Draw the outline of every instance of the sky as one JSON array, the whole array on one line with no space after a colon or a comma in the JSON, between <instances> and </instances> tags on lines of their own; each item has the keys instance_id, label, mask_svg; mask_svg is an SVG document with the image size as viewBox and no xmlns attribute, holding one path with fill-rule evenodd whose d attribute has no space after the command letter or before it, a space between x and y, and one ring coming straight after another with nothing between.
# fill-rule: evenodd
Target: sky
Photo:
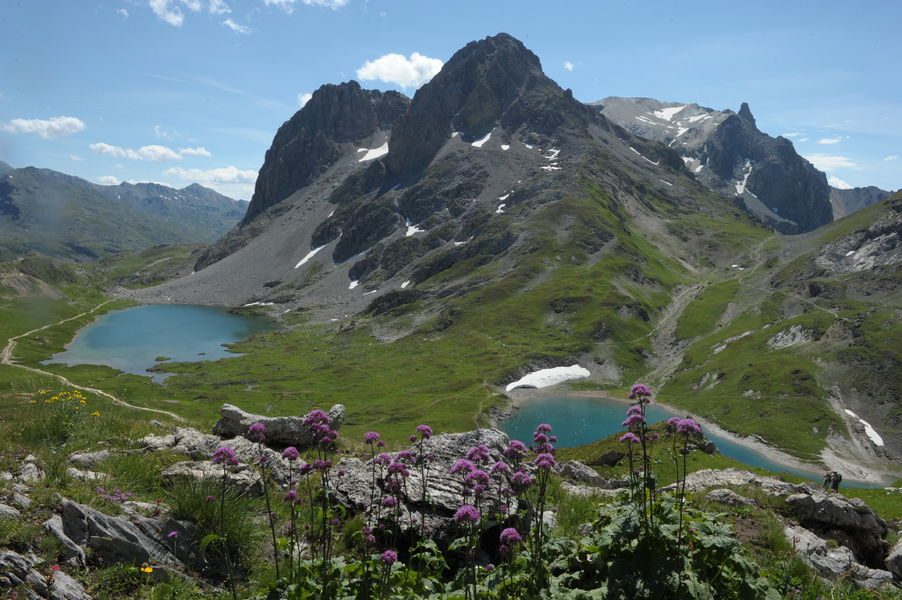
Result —
<instances>
[{"instance_id":1,"label":"sky","mask_svg":"<svg viewBox=\"0 0 902 600\"><path fill-rule=\"evenodd\" d=\"M521 0L103 0L0 0L5 32L0 37L0 159L16 167L34 165L77 175L93 182L154 181L180 188L196 182L236 198L250 199L256 174L276 131L320 85L356 79L369 88L398 90L412 96L463 44L504 31L520 39L541 58L545 73L586 103L610 96L640 96L733 110L748 101L760 129L772 135L784 135L838 187L874 185L891 191L902 187L902 65L897 48L902 2L863 0L857 2L821 0L675 3L601 0L558 2Z\"/></svg>"}]
</instances>

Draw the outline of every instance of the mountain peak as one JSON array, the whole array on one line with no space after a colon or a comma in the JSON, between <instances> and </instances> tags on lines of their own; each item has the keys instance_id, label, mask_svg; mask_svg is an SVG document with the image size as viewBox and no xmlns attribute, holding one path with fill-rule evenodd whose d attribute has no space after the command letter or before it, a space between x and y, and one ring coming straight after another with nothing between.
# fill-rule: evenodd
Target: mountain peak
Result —
<instances>
[{"instance_id":1,"label":"mountain peak","mask_svg":"<svg viewBox=\"0 0 902 600\"><path fill-rule=\"evenodd\" d=\"M747 102L743 102L738 113L739 117L745 121L749 122L751 125L755 126L756 122L754 117Z\"/></svg>"}]
</instances>

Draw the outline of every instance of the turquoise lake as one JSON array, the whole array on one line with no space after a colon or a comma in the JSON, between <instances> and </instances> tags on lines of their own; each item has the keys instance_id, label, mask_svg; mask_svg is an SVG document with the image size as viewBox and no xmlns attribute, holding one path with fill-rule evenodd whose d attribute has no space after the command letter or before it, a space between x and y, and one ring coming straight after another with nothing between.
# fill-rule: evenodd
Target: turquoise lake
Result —
<instances>
[{"instance_id":1,"label":"turquoise lake","mask_svg":"<svg viewBox=\"0 0 902 600\"><path fill-rule=\"evenodd\" d=\"M51 357L45 363L81 364L104 365L129 373L152 377L154 381L161 382L167 377L167 373L150 373L146 370L158 363L156 357L167 357L170 362L194 362L236 356L223 345L244 340L255 333L271 329L273 325L266 318L232 314L221 308L187 305L144 305L106 313L79 331L66 350Z\"/></svg>"},{"instance_id":2,"label":"turquoise lake","mask_svg":"<svg viewBox=\"0 0 902 600\"><path fill-rule=\"evenodd\" d=\"M556 396L525 401L501 426L502 430L514 439L530 442L536 426L540 423L549 423L553 428L553 434L558 435L558 447L573 447L589 443L624 431L621 423L625 419L627 405L614 400L599 398ZM823 473L818 470L808 471L787 466L773 460L761 453L723 437L705 431L706 437L714 442L722 454L748 465L762 468L777 473L787 473L820 482ZM652 404L647 409L647 417L650 423L664 421L676 414L665 409L659 405ZM880 487L875 484L868 484L845 478L843 484L854 487Z\"/></svg>"}]
</instances>

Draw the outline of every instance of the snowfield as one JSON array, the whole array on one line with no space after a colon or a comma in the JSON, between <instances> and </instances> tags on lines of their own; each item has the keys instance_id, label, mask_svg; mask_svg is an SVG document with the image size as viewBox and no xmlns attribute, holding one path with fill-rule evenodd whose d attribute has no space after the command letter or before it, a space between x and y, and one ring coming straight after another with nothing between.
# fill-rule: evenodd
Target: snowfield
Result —
<instances>
[{"instance_id":1,"label":"snowfield","mask_svg":"<svg viewBox=\"0 0 902 600\"><path fill-rule=\"evenodd\" d=\"M558 367L543 369L530 373L518 380L509 384L505 388L508 392L520 387L543 388L555 385L569 380L586 378L590 375L589 371L577 364L567 367Z\"/></svg>"},{"instance_id":2,"label":"snowfield","mask_svg":"<svg viewBox=\"0 0 902 600\"><path fill-rule=\"evenodd\" d=\"M376 159L381 157L387 154L389 150L388 142L386 141L383 145L377 148L373 149L358 149L358 153L362 150L366 150L366 152L357 162L364 162Z\"/></svg>"},{"instance_id":3,"label":"snowfield","mask_svg":"<svg viewBox=\"0 0 902 600\"><path fill-rule=\"evenodd\" d=\"M307 263L314 256L321 250L326 246L320 246L312 250L296 264L294 268L296 269Z\"/></svg>"}]
</instances>

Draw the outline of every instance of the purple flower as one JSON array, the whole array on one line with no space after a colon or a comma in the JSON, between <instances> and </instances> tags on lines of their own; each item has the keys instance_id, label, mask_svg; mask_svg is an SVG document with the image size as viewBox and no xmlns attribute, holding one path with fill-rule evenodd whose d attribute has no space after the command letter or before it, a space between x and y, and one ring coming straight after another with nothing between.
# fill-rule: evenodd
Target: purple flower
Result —
<instances>
[{"instance_id":1,"label":"purple flower","mask_svg":"<svg viewBox=\"0 0 902 600\"><path fill-rule=\"evenodd\" d=\"M416 431L420 433L423 439L428 439L432 437L433 431L431 427L425 424L421 424L416 427Z\"/></svg>"},{"instance_id":2,"label":"purple flower","mask_svg":"<svg viewBox=\"0 0 902 600\"><path fill-rule=\"evenodd\" d=\"M364 441L368 444L372 444L379 441L381 437L379 433L370 431L364 434Z\"/></svg>"},{"instance_id":3,"label":"purple flower","mask_svg":"<svg viewBox=\"0 0 902 600\"><path fill-rule=\"evenodd\" d=\"M538 425L536 429L536 432L542 433L546 433L552 431L552 427L548 424L547 423L543 423L543 424Z\"/></svg>"},{"instance_id":4,"label":"purple flower","mask_svg":"<svg viewBox=\"0 0 902 600\"><path fill-rule=\"evenodd\" d=\"M548 436L548 439L549 443L553 444L557 443L558 439L558 436L554 435L550 435L552 436Z\"/></svg>"},{"instance_id":5,"label":"purple flower","mask_svg":"<svg viewBox=\"0 0 902 600\"><path fill-rule=\"evenodd\" d=\"M649 402L652 395L652 391L651 388L644 384L636 384L631 387L629 395L630 400L637 400L641 402Z\"/></svg>"},{"instance_id":6,"label":"purple flower","mask_svg":"<svg viewBox=\"0 0 902 600\"><path fill-rule=\"evenodd\" d=\"M634 414L629 415L626 420L622 421L622 427L630 428L638 426L645 423L645 418L640 414Z\"/></svg>"},{"instance_id":7,"label":"purple flower","mask_svg":"<svg viewBox=\"0 0 902 600\"><path fill-rule=\"evenodd\" d=\"M642 407L638 404L634 404L629 406L627 413L629 415L638 414L642 414Z\"/></svg>"},{"instance_id":8,"label":"purple flower","mask_svg":"<svg viewBox=\"0 0 902 600\"><path fill-rule=\"evenodd\" d=\"M234 466L239 464L238 458L235 452L232 448L223 446L218 448L212 455L212 462L215 464L228 464Z\"/></svg>"},{"instance_id":9,"label":"purple flower","mask_svg":"<svg viewBox=\"0 0 902 600\"><path fill-rule=\"evenodd\" d=\"M477 484L473 485L472 490L474 495L478 497L482 495L486 491L487 487L485 485L477 483Z\"/></svg>"},{"instance_id":10,"label":"purple flower","mask_svg":"<svg viewBox=\"0 0 902 600\"><path fill-rule=\"evenodd\" d=\"M677 433L687 436L700 435L701 433L701 427L691 418L687 418L685 419L681 419L676 425Z\"/></svg>"},{"instance_id":11,"label":"purple flower","mask_svg":"<svg viewBox=\"0 0 902 600\"><path fill-rule=\"evenodd\" d=\"M395 461L388 465L388 472L391 474L398 474L404 477L409 476L409 471L406 465L402 462L398 461Z\"/></svg>"},{"instance_id":12,"label":"purple flower","mask_svg":"<svg viewBox=\"0 0 902 600\"><path fill-rule=\"evenodd\" d=\"M378 465L387 465L393 461L390 455L386 453L381 453L374 458L374 463Z\"/></svg>"},{"instance_id":13,"label":"purple flower","mask_svg":"<svg viewBox=\"0 0 902 600\"><path fill-rule=\"evenodd\" d=\"M386 496L382 501L382 506L386 508L395 508L398 504L398 499L393 496Z\"/></svg>"},{"instance_id":14,"label":"purple flower","mask_svg":"<svg viewBox=\"0 0 902 600\"><path fill-rule=\"evenodd\" d=\"M393 550L389 549L383 552L380 556L380 560L388 566L390 566L397 562L398 558L397 552Z\"/></svg>"},{"instance_id":15,"label":"purple flower","mask_svg":"<svg viewBox=\"0 0 902 600\"><path fill-rule=\"evenodd\" d=\"M503 544L499 546L499 550L500 554L505 555L509 554L509 547Z\"/></svg>"},{"instance_id":16,"label":"purple flower","mask_svg":"<svg viewBox=\"0 0 902 600\"><path fill-rule=\"evenodd\" d=\"M548 438L545 434L541 433L536 433L534 436L534 442L537 444L545 444L548 442Z\"/></svg>"},{"instance_id":17,"label":"purple flower","mask_svg":"<svg viewBox=\"0 0 902 600\"><path fill-rule=\"evenodd\" d=\"M510 467L506 462L498 461L492 465L491 469L491 473L495 474L496 473L506 473L510 471Z\"/></svg>"},{"instance_id":18,"label":"purple flower","mask_svg":"<svg viewBox=\"0 0 902 600\"><path fill-rule=\"evenodd\" d=\"M450 470L451 474L465 473L469 473L475 469L475 465L470 460L464 459L458 459L452 466Z\"/></svg>"},{"instance_id":19,"label":"purple flower","mask_svg":"<svg viewBox=\"0 0 902 600\"><path fill-rule=\"evenodd\" d=\"M408 438L408 439L410 443L414 443L417 442L418 437L414 434L411 434Z\"/></svg>"},{"instance_id":20,"label":"purple flower","mask_svg":"<svg viewBox=\"0 0 902 600\"><path fill-rule=\"evenodd\" d=\"M282 453L282 457L287 460L292 462L297 460L299 456L299 453L296 447L286 447Z\"/></svg>"},{"instance_id":21,"label":"purple flower","mask_svg":"<svg viewBox=\"0 0 902 600\"><path fill-rule=\"evenodd\" d=\"M631 432L627 432L620 437L619 441L623 443L640 443L640 438Z\"/></svg>"},{"instance_id":22,"label":"purple flower","mask_svg":"<svg viewBox=\"0 0 902 600\"><path fill-rule=\"evenodd\" d=\"M489 450L487 446L483 444L480 444L475 447L471 448L467 453L466 457L469 461L478 462L482 462L488 460L489 456Z\"/></svg>"},{"instance_id":23,"label":"purple flower","mask_svg":"<svg viewBox=\"0 0 902 600\"><path fill-rule=\"evenodd\" d=\"M485 471L478 469L474 469L465 476L465 483L472 485L479 484L485 485L489 483L490 479L489 475Z\"/></svg>"},{"instance_id":24,"label":"purple flower","mask_svg":"<svg viewBox=\"0 0 902 600\"><path fill-rule=\"evenodd\" d=\"M678 425L677 424L682 420L678 417L675 416L670 418L665 422L670 426L674 428Z\"/></svg>"},{"instance_id":25,"label":"purple flower","mask_svg":"<svg viewBox=\"0 0 902 600\"><path fill-rule=\"evenodd\" d=\"M332 461L328 460L316 459L313 464L313 469L317 470L322 471L328 470L332 465Z\"/></svg>"},{"instance_id":26,"label":"purple flower","mask_svg":"<svg viewBox=\"0 0 902 600\"><path fill-rule=\"evenodd\" d=\"M538 455L534 461L534 464L540 469L550 469L555 466L556 462L554 458L551 454L547 453L543 453Z\"/></svg>"},{"instance_id":27,"label":"purple flower","mask_svg":"<svg viewBox=\"0 0 902 600\"><path fill-rule=\"evenodd\" d=\"M500 536L500 540L502 544L510 546L522 542L522 537L520 533L514 528L506 528L501 532Z\"/></svg>"},{"instance_id":28,"label":"purple flower","mask_svg":"<svg viewBox=\"0 0 902 600\"><path fill-rule=\"evenodd\" d=\"M657 432L649 432L646 436L646 440L650 443L654 443L658 441L659 437L659 436Z\"/></svg>"},{"instance_id":29,"label":"purple flower","mask_svg":"<svg viewBox=\"0 0 902 600\"><path fill-rule=\"evenodd\" d=\"M492 573L495 569L495 565L491 563L490 563L485 566L486 573Z\"/></svg>"},{"instance_id":30,"label":"purple flower","mask_svg":"<svg viewBox=\"0 0 902 600\"><path fill-rule=\"evenodd\" d=\"M397 453L397 459L405 462L410 463L415 462L415 456L413 452L409 450L402 450Z\"/></svg>"},{"instance_id":31,"label":"purple flower","mask_svg":"<svg viewBox=\"0 0 902 600\"><path fill-rule=\"evenodd\" d=\"M503 452L503 454L508 458L518 458L524 456L527 452L527 448L525 444L518 440L511 440Z\"/></svg>"},{"instance_id":32,"label":"purple flower","mask_svg":"<svg viewBox=\"0 0 902 600\"><path fill-rule=\"evenodd\" d=\"M206 500L208 503L213 502L217 499L212 495L208 495L207 497L206 495Z\"/></svg>"},{"instance_id":33,"label":"purple flower","mask_svg":"<svg viewBox=\"0 0 902 600\"><path fill-rule=\"evenodd\" d=\"M314 466L310 463L304 463L304 464L300 466L299 471L300 475L304 476L310 474L313 470Z\"/></svg>"},{"instance_id":34,"label":"purple flower","mask_svg":"<svg viewBox=\"0 0 902 600\"><path fill-rule=\"evenodd\" d=\"M455 512L454 519L458 524L463 523L477 523L481 517L480 513L473 505L464 504Z\"/></svg>"},{"instance_id":35,"label":"purple flower","mask_svg":"<svg viewBox=\"0 0 902 600\"><path fill-rule=\"evenodd\" d=\"M261 443L265 440L265 436L266 428L263 422L257 422L249 426L248 432L246 437L254 441L261 442Z\"/></svg>"},{"instance_id":36,"label":"purple flower","mask_svg":"<svg viewBox=\"0 0 902 600\"><path fill-rule=\"evenodd\" d=\"M299 495L295 489L291 489L284 495L283 500L288 503L298 503L300 499Z\"/></svg>"},{"instance_id":37,"label":"purple flower","mask_svg":"<svg viewBox=\"0 0 902 600\"><path fill-rule=\"evenodd\" d=\"M179 536L179 532L175 530L174 530L167 532L167 538L171 539L175 539Z\"/></svg>"},{"instance_id":38,"label":"purple flower","mask_svg":"<svg viewBox=\"0 0 902 600\"><path fill-rule=\"evenodd\" d=\"M320 409L314 409L303 418L303 423L309 427L321 424L329 424L329 419L328 414L324 411Z\"/></svg>"},{"instance_id":39,"label":"purple flower","mask_svg":"<svg viewBox=\"0 0 902 600\"><path fill-rule=\"evenodd\" d=\"M381 440L380 439L377 443L377 447L381 448L385 447L385 442Z\"/></svg>"},{"instance_id":40,"label":"purple flower","mask_svg":"<svg viewBox=\"0 0 902 600\"><path fill-rule=\"evenodd\" d=\"M521 469L514 473L511 478L511 482L515 485L524 488L529 487L533 482L533 477L526 471Z\"/></svg>"}]
</instances>

